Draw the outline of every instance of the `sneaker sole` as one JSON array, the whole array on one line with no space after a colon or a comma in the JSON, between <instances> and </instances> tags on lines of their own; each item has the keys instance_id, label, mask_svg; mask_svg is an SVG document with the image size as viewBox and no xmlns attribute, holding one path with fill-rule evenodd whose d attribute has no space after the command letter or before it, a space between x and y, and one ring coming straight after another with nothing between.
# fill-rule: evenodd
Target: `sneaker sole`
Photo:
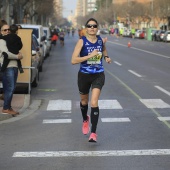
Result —
<instances>
[{"instance_id":1,"label":"sneaker sole","mask_svg":"<svg viewBox=\"0 0 170 170\"><path fill-rule=\"evenodd\" d=\"M98 142L92 139L89 139L89 142L97 143Z\"/></svg>"}]
</instances>

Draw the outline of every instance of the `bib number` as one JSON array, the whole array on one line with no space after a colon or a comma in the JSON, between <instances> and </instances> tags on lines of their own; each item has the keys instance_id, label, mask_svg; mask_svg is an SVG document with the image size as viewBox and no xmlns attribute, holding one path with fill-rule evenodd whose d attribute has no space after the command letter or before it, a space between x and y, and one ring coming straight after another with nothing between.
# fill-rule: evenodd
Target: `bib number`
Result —
<instances>
[{"instance_id":1,"label":"bib number","mask_svg":"<svg viewBox=\"0 0 170 170\"><path fill-rule=\"evenodd\" d=\"M97 52L99 53L93 57L88 59L87 62L87 64L100 64L101 63L102 53L101 52Z\"/></svg>"}]
</instances>

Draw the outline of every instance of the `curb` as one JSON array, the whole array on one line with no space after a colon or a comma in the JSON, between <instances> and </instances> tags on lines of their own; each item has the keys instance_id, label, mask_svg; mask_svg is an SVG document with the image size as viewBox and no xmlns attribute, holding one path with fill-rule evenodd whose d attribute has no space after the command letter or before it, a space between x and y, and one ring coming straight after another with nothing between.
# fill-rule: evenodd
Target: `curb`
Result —
<instances>
[{"instance_id":1,"label":"curb","mask_svg":"<svg viewBox=\"0 0 170 170\"><path fill-rule=\"evenodd\" d=\"M24 98L23 105L18 111L21 113L19 114L23 114L23 113L26 109L27 108L29 107L30 103L30 94L24 94ZM5 120L13 118L13 116L8 114L0 114L0 122L4 121Z\"/></svg>"}]
</instances>

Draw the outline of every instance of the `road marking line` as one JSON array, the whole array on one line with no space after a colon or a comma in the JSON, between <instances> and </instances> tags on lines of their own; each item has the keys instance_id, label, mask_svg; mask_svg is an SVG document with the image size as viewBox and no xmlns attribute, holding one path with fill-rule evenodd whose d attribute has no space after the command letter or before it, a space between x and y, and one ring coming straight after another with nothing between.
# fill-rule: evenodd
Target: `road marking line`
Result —
<instances>
[{"instance_id":1,"label":"road marking line","mask_svg":"<svg viewBox=\"0 0 170 170\"><path fill-rule=\"evenodd\" d=\"M122 109L122 106L120 104L117 100L99 100L98 103L100 107L100 109Z\"/></svg>"},{"instance_id":2,"label":"road marking line","mask_svg":"<svg viewBox=\"0 0 170 170\"><path fill-rule=\"evenodd\" d=\"M101 118L101 121L104 122L130 122L130 119L128 118Z\"/></svg>"},{"instance_id":3,"label":"road marking line","mask_svg":"<svg viewBox=\"0 0 170 170\"><path fill-rule=\"evenodd\" d=\"M155 88L159 89L161 91L170 96L170 92L166 90L159 86L155 86Z\"/></svg>"},{"instance_id":4,"label":"road marking line","mask_svg":"<svg viewBox=\"0 0 170 170\"><path fill-rule=\"evenodd\" d=\"M120 66L122 65L122 64L116 61L114 61L114 63Z\"/></svg>"},{"instance_id":5,"label":"road marking line","mask_svg":"<svg viewBox=\"0 0 170 170\"><path fill-rule=\"evenodd\" d=\"M70 119L47 119L43 120L44 125L45 124L52 123L71 123L73 121Z\"/></svg>"},{"instance_id":6,"label":"road marking line","mask_svg":"<svg viewBox=\"0 0 170 170\"><path fill-rule=\"evenodd\" d=\"M68 114L66 113L71 113L71 111L66 111L61 113Z\"/></svg>"},{"instance_id":7,"label":"road marking line","mask_svg":"<svg viewBox=\"0 0 170 170\"><path fill-rule=\"evenodd\" d=\"M12 157L27 157L25 158L32 157L68 157L90 157L88 156L95 157L102 157L100 156L107 157L111 157L116 156L114 157L125 156L159 156L170 155L170 149L154 149L150 150L120 150L96 151L59 151L35 152L15 152Z\"/></svg>"},{"instance_id":8,"label":"road marking line","mask_svg":"<svg viewBox=\"0 0 170 170\"><path fill-rule=\"evenodd\" d=\"M161 121L170 121L170 117L159 117L157 118Z\"/></svg>"},{"instance_id":9,"label":"road marking line","mask_svg":"<svg viewBox=\"0 0 170 170\"><path fill-rule=\"evenodd\" d=\"M128 85L115 75L111 72L109 70L105 69L106 72L114 78L122 85L132 94L138 99L142 99L136 92L131 89ZM152 108L151 107L151 111L158 117L161 117L161 114L156 110ZM170 129L170 123L166 121L162 122Z\"/></svg>"},{"instance_id":10,"label":"road marking line","mask_svg":"<svg viewBox=\"0 0 170 170\"><path fill-rule=\"evenodd\" d=\"M148 108L170 108L170 105L164 102L163 100L159 99L138 99Z\"/></svg>"},{"instance_id":11,"label":"road marking line","mask_svg":"<svg viewBox=\"0 0 170 170\"><path fill-rule=\"evenodd\" d=\"M135 72L131 70L127 70L138 77L142 77L142 76Z\"/></svg>"},{"instance_id":12,"label":"road marking line","mask_svg":"<svg viewBox=\"0 0 170 170\"><path fill-rule=\"evenodd\" d=\"M147 53L155 55L169 59L170 57L168 56L167 56L160 54L155 53L148 51L137 48L133 47L130 48L133 49ZM127 47L127 45L124 45L119 43L108 41L106 42L108 42L122 46Z\"/></svg>"},{"instance_id":13,"label":"road marking line","mask_svg":"<svg viewBox=\"0 0 170 170\"><path fill-rule=\"evenodd\" d=\"M71 100L49 100L49 102L47 108L48 111L55 110L65 110L66 112L66 110L70 111L71 109L71 104L72 106Z\"/></svg>"},{"instance_id":14,"label":"road marking line","mask_svg":"<svg viewBox=\"0 0 170 170\"><path fill-rule=\"evenodd\" d=\"M37 89L40 91L51 92L58 91L56 89Z\"/></svg>"}]
</instances>

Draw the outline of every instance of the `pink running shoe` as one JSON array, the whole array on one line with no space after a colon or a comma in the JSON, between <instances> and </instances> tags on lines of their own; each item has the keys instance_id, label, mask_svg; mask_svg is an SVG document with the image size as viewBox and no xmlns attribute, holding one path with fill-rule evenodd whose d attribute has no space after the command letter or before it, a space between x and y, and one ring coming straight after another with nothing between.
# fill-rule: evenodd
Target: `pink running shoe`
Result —
<instances>
[{"instance_id":1,"label":"pink running shoe","mask_svg":"<svg viewBox=\"0 0 170 170\"><path fill-rule=\"evenodd\" d=\"M97 142L97 137L96 133L91 133L91 134L89 138L89 142Z\"/></svg>"},{"instance_id":2,"label":"pink running shoe","mask_svg":"<svg viewBox=\"0 0 170 170\"><path fill-rule=\"evenodd\" d=\"M82 133L85 135L87 135L89 133L90 129L89 125L90 117L91 116L87 115L87 120L85 121L83 121L82 129Z\"/></svg>"}]
</instances>

